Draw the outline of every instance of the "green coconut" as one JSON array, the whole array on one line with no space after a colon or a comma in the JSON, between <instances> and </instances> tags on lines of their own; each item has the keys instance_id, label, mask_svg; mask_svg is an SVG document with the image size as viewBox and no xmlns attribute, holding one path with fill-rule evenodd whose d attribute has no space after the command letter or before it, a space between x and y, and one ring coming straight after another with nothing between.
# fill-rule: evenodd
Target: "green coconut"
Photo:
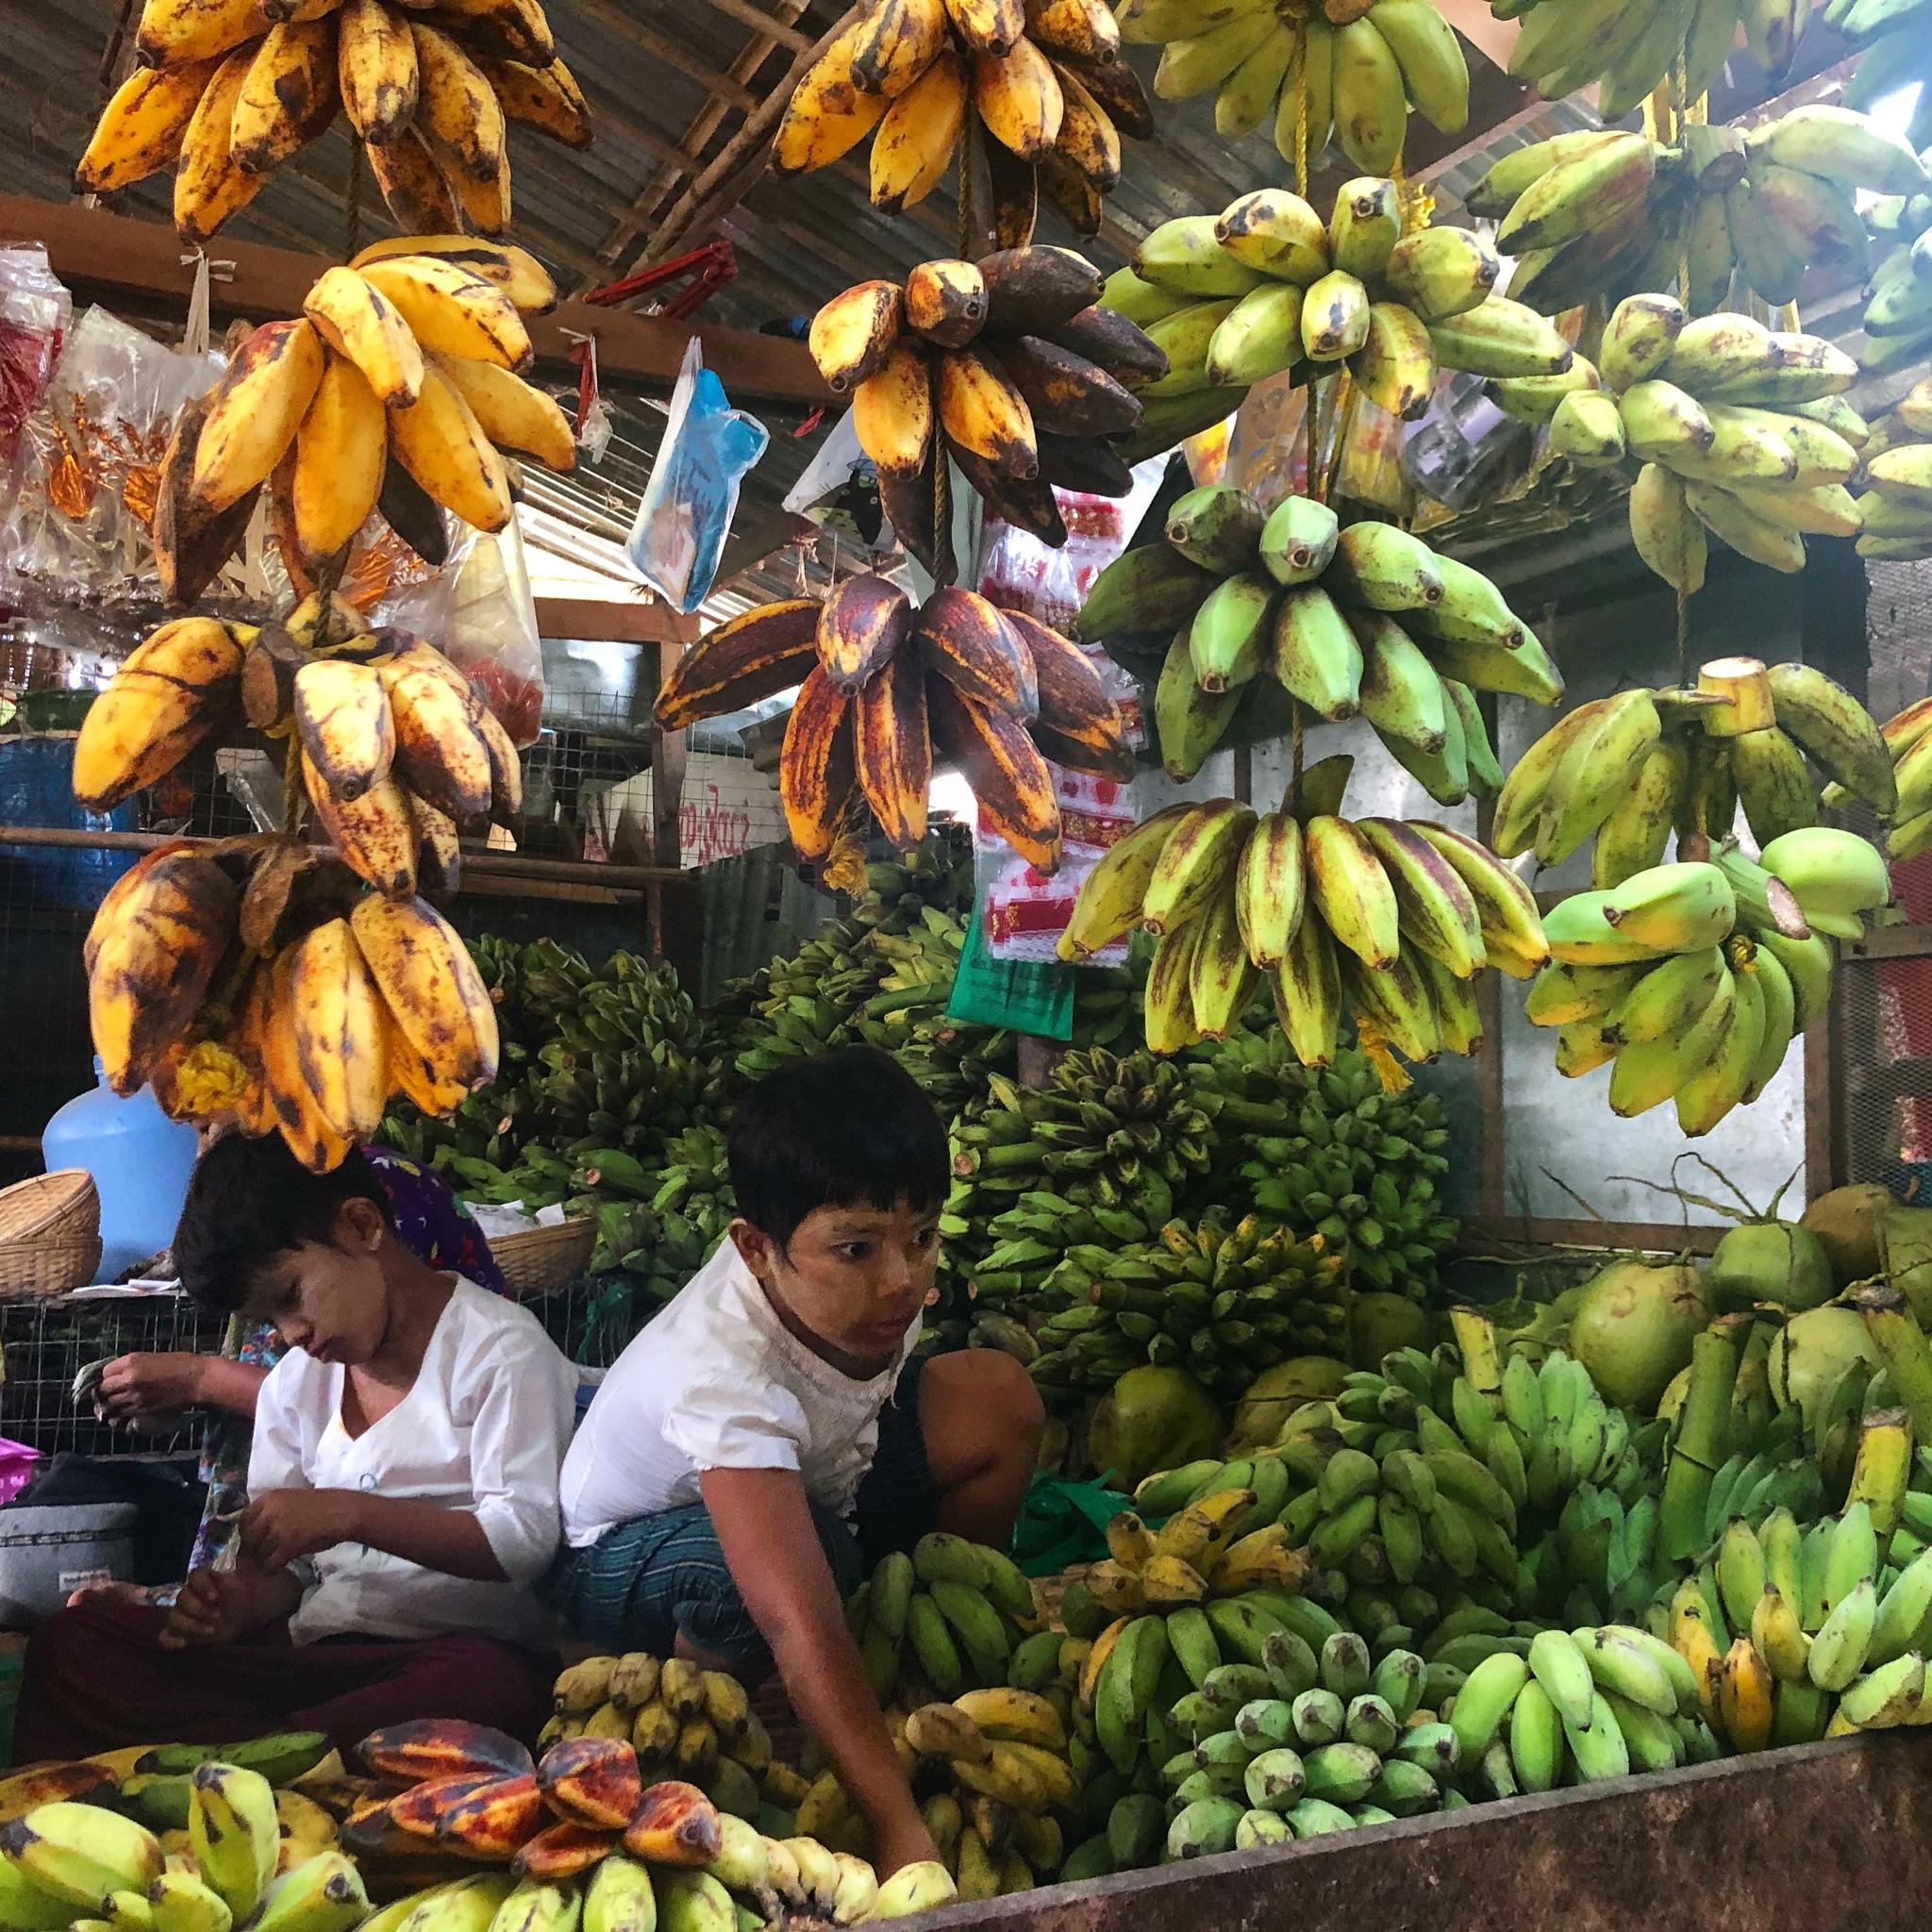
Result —
<instances>
[{"instance_id":1,"label":"green coconut","mask_svg":"<svg viewBox=\"0 0 1932 1932\"><path fill-rule=\"evenodd\" d=\"M1849 1307L1829 1305L1793 1315L1774 1341L1767 1364L1771 1391L1780 1407L1799 1406L1807 1435L1815 1429L1820 1413L1847 1370L1860 1359L1875 1364L1879 1359L1861 1315Z\"/></svg>"},{"instance_id":2,"label":"green coconut","mask_svg":"<svg viewBox=\"0 0 1932 1932\"><path fill-rule=\"evenodd\" d=\"M1307 1404L1330 1400L1341 1392L1349 1371L1348 1364L1326 1356L1293 1357L1263 1372L1250 1386L1238 1406L1226 1447L1229 1456L1240 1456L1254 1448L1272 1445L1280 1441L1291 1417ZM1377 1296L1374 1299L1400 1302L1405 1308L1415 1309L1405 1296Z\"/></svg>"},{"instance_id":3,"label":"green coconut","mask_svg":"<svg viewBox=\"0 0 1932 1932\"><path fill-rule=\"evenodd\" d=\"M1686 1264L1654 1264L1632 1256L1613 1262L1582 1286L1570 1321L1569 1350L1585 1367L1607 1400L1647 1415L1674 1376L1689 1364L1693 1338L1709 1323L1711 1311L1700 1272Z\"/></svg>"},{"instance_id":4,"label":"green coconut","mask_svg":"<svg viewBox=\"0 0 1932 1932\"><path fill-rule=\"evenodd\" d=\"M1878 1184L1854 1184L1828 1191L1807 1205L1800 1219L1800 1225L1813 1234L1826 1251L1838 1288L1879 1274L1882 1265L1880 1229L1884 1215L1895 1205L1890 1191Z\"/></svg>"},{"instance_id":5,"label":"green coconut","mask_svg":"<svg viewBox=\"0 0 1932 1932\"><path fill-rule=\"evenodd\" d=\"M1411 1346L1426 1352L1432 1344L1432 1325L1428 1312L1407 1295L1384 1292L1360 1292L1354 1297L1350 1311L1350 1349L1356 1366L1365 1369L1376 1368L1388 1353Z\"/></svg>"},{"instance_id":6,"label":"green coconut","mask_svg":"<svg viewBox=\"0 0 1932 1932\"><path fill-rule=\"evenodd\" d=\"M1126 1372L1096 1407L1088 1432L1088 1456L1092 1468L1122 1489L1131 1490L1150 1473L1219 1455L1226 1431L1225 1418L1198 1382L1178 1367L1145 1365Z\"/></svg>"},{"instance_id":7,"label":"green coconut","mask_svg":"<svg viewBox=\"0 0 1932 1932\"><path fill-rule=\"evenodd\" d=\"M1706 1271L1706 1284L1714 1306L1721 1311L1742 1309L1764 1302L1796 1312L1816 1308L1833 1298L1838 1287L1830 1256L1819 1235L1802 1225L1774 1221L1747 1223L1732 1227L1721 1240Z\"/></svg>"}]
</instances>

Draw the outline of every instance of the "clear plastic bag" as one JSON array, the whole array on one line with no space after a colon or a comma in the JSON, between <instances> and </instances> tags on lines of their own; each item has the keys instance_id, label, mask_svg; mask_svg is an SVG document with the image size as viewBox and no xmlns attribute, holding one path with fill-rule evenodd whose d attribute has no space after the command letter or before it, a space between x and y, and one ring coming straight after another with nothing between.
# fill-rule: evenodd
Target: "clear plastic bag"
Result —
<instances>
[{"instance_id":1,"label":"clear plastic bag","mask_svg":"<svg viewBox=\"0 0 1932 1932\"><path fill-rule=\"evenodd\" d=\"M628 556L641 575L682 614L693 613L710 592L737 506L742 476L761 458L769 442L769 431L753 415L731 408L719 377L704 367L700 341L693 336L688 347L656 462L628 540Z\"/></svg>"},{"instance_id":2,"label":"clear plastic bag","mask_svg":"<svg viewBox=\"0 0 1932 1932\"><path fill-rule=\"evenodd\" d=\"M513 520L501 533L486 534L458 522L447 562L425 581L410 585L375 606L371 622L403 627L435 642L465 675L519 747L534 742L539 733L544 694L541 640L519 525Z\"/></svg>"}]
</instances>

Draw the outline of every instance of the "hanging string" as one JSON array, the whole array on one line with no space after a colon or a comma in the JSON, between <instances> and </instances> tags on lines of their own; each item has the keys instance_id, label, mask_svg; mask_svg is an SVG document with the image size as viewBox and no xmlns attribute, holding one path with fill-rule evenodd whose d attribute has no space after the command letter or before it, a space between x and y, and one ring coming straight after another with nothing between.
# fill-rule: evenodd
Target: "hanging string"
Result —
<instances>
[{"instance_id":1,"label":"hanging string","mask_svg":"<svg viewBox=\"0 0 1932 1932\"><path fill-rule=\"evenodd\" d=\"M1307 67L1309 41L1307 22L1305 16L1297 19L1294 56L1295 155L1294 159L1296 193L1306 199L1308 188L1308 95Z\"/></svg>"},{"instance_id":2,"label":"hanging string","mask_svg":"<svg viewBox=\"0 0 1932 1932\"><path fill-rule=\"evenodd\" d=\"M1299 701L1291 701L1291 769L1288 805L1291 811L1298 811L1300 807L1304 768L1304 724L1303 708Z\"/></svg>"},{"instance_id":3,"label":"hanging string","mask_svg":"<svg viewBox=\"0 0 1932 1932\"><path fill-rule=\"evenodd\" d=\"M1690 642L1690 592L1679 584L1675 589L1676 642L1679 687L1688 688L1691 682L1691 667Z\"/></svg>"}]
</instances>

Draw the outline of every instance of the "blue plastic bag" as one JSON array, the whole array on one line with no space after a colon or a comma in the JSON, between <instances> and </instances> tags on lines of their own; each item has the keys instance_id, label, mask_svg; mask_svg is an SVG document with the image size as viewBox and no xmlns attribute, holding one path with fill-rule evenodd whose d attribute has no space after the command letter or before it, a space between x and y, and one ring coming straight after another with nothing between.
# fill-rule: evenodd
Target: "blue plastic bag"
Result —
<instances>
[{"instance_id":1,"label":"blue plastic bag","mask_svg":"<svg viewBox=\"0 0 1932 1932\"><path fill-rule=\"evenodd\" d=\"M703 366L700 340L694 336L688 346L657 460L627 541L630 559L643 579L682 613L693 613L710 592L735 512L742 476L763 457L770 433L753 415L731 408L720 379Z\"/></svg>"}]
</instances>

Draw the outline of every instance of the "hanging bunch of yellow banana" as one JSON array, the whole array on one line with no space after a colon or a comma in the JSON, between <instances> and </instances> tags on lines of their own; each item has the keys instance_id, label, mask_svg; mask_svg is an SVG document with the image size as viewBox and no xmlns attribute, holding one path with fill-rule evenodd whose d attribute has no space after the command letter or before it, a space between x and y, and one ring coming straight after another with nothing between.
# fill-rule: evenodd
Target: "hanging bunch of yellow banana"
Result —
<instances>
[{"instance_id":1,"label":"hanging bunch of yellow banana","mask_svg":"<svg viewBox=\"0 0 1932 1932\"><path fill-rule=\"evenodd\" d=\"M487 532L504 528L513 512L507 450L561 471L575 466L575 432L558 404L519 375L533 355L523 313L551 307L557 294L549 275L521 248L463 237L404 237L373 245L350 266L327 269L309 291L302 319L260 325L235 351L217 388L183 416L162 465L156 532L164 591L175 604L192 603L240 543L258 494L266 489L271 522L288 574L302 594L337 579L358 535L375 513L429 562L441 563L446 546L442 509Z\"/></svg>"},{"instance_id":2,"label":"hanging bunch of yellow banana","mask_svg":"<svg viewBox=\"0 0 1932 1932\"><path fill-rule=\"evenodd\" d=\"M1412 419L1427 408L1440 366L1491 377L1557 377L1572 365L1573 348L1549 322L1525 305L1491 293L1500 267L1489 242L1464 228L1429 225L1405 233L1400 191L1391 178L1363 177L1342 185L1325 223L1304 197L1283 187L1253 190L1216 216L1180 216L1148 233L1130 266L1108 279L1102 302L1142 326L1170 362L1167 375L1138 385L1143 403L1161 408L1201 414L1195 429L1233 409L1244 386L1306 363L1315 375L1344 368L1364 394L1392 414Z\"/></svg>"},{"instance_id":3,"label":"hanging bunch of yellow banana","mask_svg":"<svg viewBox=\"0 0 1932 1932\"><path fill-rule=\"evenodd\" d=\"M1164 45L1154 91L1162 99L1181 100L1214 92L1216 130L1225 139L1237 139L1271 121L1278 152L1291 164L1314 165L1332 137L1354 166L1372 174L1389 174L1401 164L1408 113L1419 112L1442 133L1457 133L1468 121L1469 73L1459 39L1430 0L1307 0L1302 5L1274 5L1268 0L1128 0L1120 22L1124 41Z\"/></svg>"},{"instance_id":4,"label":"hanging bunch of yellow banana","mask_svg":"<svg viewBox=\"0 0 1932 1932\"><path fill-rule=\"evenodd\" d=\"M1418 1061L1478 1051L1482 1037L1474 980L1486 964L1528 978L1550 958L1532 893L1478 841L1433 822L1341 816L1352 758L1338 756L1310 768L1281 809L1262 815L1231 798L1174 805L1116 841L1084 882L1059 952L1070 960L1091 956L1140 925L1159 936L1144 995L1147 1046L1171 1053L1237 1028L1265 978L1286 1038L1304 1065L1324 1068L1335 1059L1344 1016L1352 1009L1359 1039Z\"/></svg>"},{"instance_id":5,"label":"hanging bunch of yellow banana","mask_svg":"<svg viewBox=\"0 0 1932 1932\"><path fill-rule=\"evenodd\" d=\"M78 191L107 193L175 167L175 223L185 240L203 242L253 200L273 172L346 114L391 214L405 231L502 234L511 223L511 189L506 124L525 124L579 149L592 139L588 105L556 46L540 0L474 0L427 17L411 0L145 0L136 36L137 68L105 108L75 176Z\"/></svg>"},{"instance_id":6,"label":"hanging bunch of yellow banana","mask_svg":"<svg viewBox=\"0 0 1932 1932\"><path fill-rule=\"evenodd\" d=\"M1143 139L1153 135L1152 107L1137 76L1120 55L1121 33L1105 0L879 0L861 9L799 82L785 109L770 153L773 170L785 176L829 166L871 136L871 196L874 207L892 214L930 194L958 154L962 200L973 211L974 227L1002 249L1022 246L1031 240L1039 196L1044 194L1080 234L1097 233L1103 199L1120 180L1122 134Z\"/></svg>"},{"instance_id":7,"label":"hanging bunch of yellow banana","mask_svg":"<svg viewBox=\"0 0 1932 1932\"><path fill-rule=\"evenodd\" d=\"M1103 279L1091 264L1069 249L1027 244L979 260L940 259L920 264L902 285L879 279L854 285L824 306L812 322L808 344L821 373L837 394L850 394L858 441L876 470L882 501L901 541L933 574L942 541L934 469L948 454L995 514L1058 546L1067 538L1052 486L1124 495L1132 486L1129 467L1108 440L1139 427L1143 407L1128 388L1164 374L1167 360L1137 325L1097 305Z\"/></svg>"},{"instance_id":8,"label":"hanging bunch of yellow banana","mask_svg":"<svg viewBox=\"0 0 1932 1932\"><path fill-rule=\"evenodd\" d=\"M1734 276L1773 306L1793 301L1811 269L1862 280L1871 260L1870 238L1856 197L1861 192L1892 196L1900 222L1909 202L1925 208L1926 170L1907 143L1862 115L1836 106L1813 104L1747 133L1725 125L1687 125L1674 145L1612 128L1561 134L1513 151L1493 165L1466 199L1470 215L1500 221L1496 246L1517 258L1510 293L1550 315L1591 299L1673 286L1688 272L1682 297L1694 315L1729 306ZM1932 295L1918 297L1907 272L1880 317L1922 338L1932 334Z\"/></svg>"},{"instance_id":9,"label":"hanging bunch of yellow banana","mask_svg":"<svg viewBox=\"0 0 1932 1932\"><path fill-rule=\"evenodd\" d=\"M1864 491L1857 501L1863 525L1856 546L1860 557L1890 561L1922 561L1932 558L1932 378L1926 378L1907 394L1862 446Z\"/></svg>"}]
</instances>

